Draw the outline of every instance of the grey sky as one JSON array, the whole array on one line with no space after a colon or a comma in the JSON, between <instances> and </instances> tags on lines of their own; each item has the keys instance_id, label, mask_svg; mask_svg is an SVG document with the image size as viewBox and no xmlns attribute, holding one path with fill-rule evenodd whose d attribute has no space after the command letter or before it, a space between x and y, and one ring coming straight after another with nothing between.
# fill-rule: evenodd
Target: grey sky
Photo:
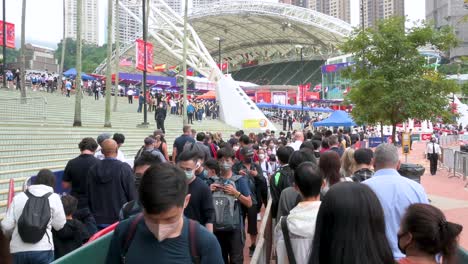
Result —
<instances>
[{"instance_id":1,"label":"grey sky","mask_svg":"<svg viewBox=\"0 0 468 264\"><path fill-rule=\"evenodd\" d=\"M62 0L28 0L27 5L26 32L26 39L30 42L48 43L53 46L61 40L62 36ZM11 22L15 24L16 38L19 39L21 32L21 0L6 0L6 8L7 12L6 17L7 22ZM405 0L405 12L409 19L413 21L424 19L425 15L425 0ZM100 26L100 43L104 43L104 29L105 21L104 12L107 4L107 0L99 0ZM355 25L359 25L359 0L351 0L352 8L352 19L351 24ZM3 9L0 4L0 11ZM268 0L273 2L278 0Z\"/></svg>"}]
</instances>

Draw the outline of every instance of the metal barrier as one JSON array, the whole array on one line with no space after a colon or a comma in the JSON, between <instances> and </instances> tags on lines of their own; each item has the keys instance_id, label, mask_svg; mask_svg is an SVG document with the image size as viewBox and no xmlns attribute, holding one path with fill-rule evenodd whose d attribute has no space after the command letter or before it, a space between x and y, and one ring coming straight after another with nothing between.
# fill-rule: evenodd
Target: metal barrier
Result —
<instances>
[{"instance_id":1,"label":"metal barrier","mask_svg":"<svg viewBox=\"0 0 468 264\"><path fill-rule=\"evenodd\" d=\"M453 170L455 166L455 161L454 157L455 153L455 150L451 148L445 148L441 147L442 155L441 159L440 159L442 166L446 168L449 172L453 171Z\"/></svg>"},{"instance_id":2,"label":"metal barrier","mask_svg":"<svg viewBox=\"0 0 468 264\"><path fill-rule=\"evenodd\" d=\"M439 139L439 144L442 146L446 146L451 145L458 144L459 140L459 135L449 135L445 136L441 136Z\"/></svg>"},{"instance_id":3,"label":"metal barrier","mask_svg":"<svg viewBox=\"0 0 468 264\"><path fill-rule=\"evenodd\" d=\"M47 101L45 97L28 97L24 98L0 98L0 112L2 113L0 116L0 121L25 120L39 120L46 121L46 107Z\"/></svg>"},{"instance_id":4,"label":"metal barrier","mask_svg":"<svg viewBox=\"0 0 468 264\"><path fill-rule=\"evenodd\" d=\"M271 210L272 200L271 197L268 201L266 209L262 220L257 243L256 248L250 262L252 264L270 264L272 254L273 238L273 231Z\"/></svg>"}]
</instances>

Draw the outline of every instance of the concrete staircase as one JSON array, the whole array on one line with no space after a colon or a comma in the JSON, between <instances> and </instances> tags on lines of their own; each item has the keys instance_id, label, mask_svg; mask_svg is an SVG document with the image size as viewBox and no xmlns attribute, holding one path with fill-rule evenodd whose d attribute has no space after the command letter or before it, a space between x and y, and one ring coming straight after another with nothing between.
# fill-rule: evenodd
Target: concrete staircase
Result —
<instances>
[{"instance_id":1,"label":"concrete staircase","mask_svg":"<svg viewBox=\"0 0 468 264\"><path fill-rule=\"evenodd\" d=\"M118 98L118 112L111 112L111 120L112 128L103 128L104 120L105 103L103 98L97 101L92 97L85 95L82 101L82 127L72 127L74 113L75 97L68 98L62 95L28 91L28 97L40 98L21 104L18 92L2 90L0 94L0 217L5 208L8 191L8 183L10 178L15 178L15 187L18 192L27 177L35 175L41 169L62 170L70 159L79 155L78 144L83 137L95 137L104 132L114 133L118 132L124 134L126 138L125 142L121 149L128 160L133 158L143 143L143 139L155 130L154 113L148 112L149 128L137 128L137 124L143 123L143 113L137 113L138 103L128 104L127 98ZM205 120L201 122L194 122L193 128L199 131L221 132L226 140L236 129L216 120ZM174 139L182 133L183 122L181 117L169 115L165 122L166 128L166 137L169 152L172 152L172 146ZM41 118L45 115L45 120Z\"/></svg>"}]
</instances>

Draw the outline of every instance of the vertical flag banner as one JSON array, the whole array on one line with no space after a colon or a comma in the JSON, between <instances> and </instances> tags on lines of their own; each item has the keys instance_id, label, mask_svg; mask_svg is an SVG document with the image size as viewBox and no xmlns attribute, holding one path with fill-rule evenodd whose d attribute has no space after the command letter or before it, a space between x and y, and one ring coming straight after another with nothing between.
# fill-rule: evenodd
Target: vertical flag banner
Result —
<instances>
[{"instance_id":1,"label":"vertical flag banner","mask_svg":"<svg viewBox=\"0 0 468 264\"><path fill-rule=\"evenodd\" d=\"M306 83L308 84L303 84L298 86L298 96L297 94L298 101L296 102L301 102L303 99L303 95L304 95L304 98L307 92L309 92L311 85L311 83ZM305 101L305 97L304 99Z\"/></svg>"},{"instance_id":2,"label":"vertical flag banner","mask_svg":"<svg viewBox=\"0 0 468 264\"><path fill-rule=\"evenodd\" d=\"M141 39L137 39L136 42L136 68L141 71L145 70L144 59L144 48L146 44L146 61L147 63L146 67L146 71L151 72L153 71L153 44L149 42L145 42Z\"/></svg>"},{"instance_id":3,"label":"vertical flag banner","mask_svg":"<svg viewBox=\"0 0 468 264\"><path fill-rule=\"evenodd\" d=\"M15 49L15 25L11 23L6 22L6 47ZM0 21L0 46L3 46L3 21Z\"/></svg>"}]
</instances>

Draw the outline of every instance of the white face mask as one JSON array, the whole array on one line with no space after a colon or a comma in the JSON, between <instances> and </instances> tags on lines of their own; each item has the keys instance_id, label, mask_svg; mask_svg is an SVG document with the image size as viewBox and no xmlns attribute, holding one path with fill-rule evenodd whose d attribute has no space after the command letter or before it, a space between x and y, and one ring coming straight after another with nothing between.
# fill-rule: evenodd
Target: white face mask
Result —
<instances>
[{"instance_id":1,"label":"white face mask","mask_svg":"<svg viewBox=\"0 0 468 264\"><path fill-rule=\"evenodd\" d=\"M234 146L233 149L234 151L238 151L239 150L239 146Z\"/></svg>"},{"instance_id":2,"label":"white face mask","mask_svg":"<svg viewBox=\"0 0 468 264\"><path fill-rule=\"evenodd\" d=\"M264 158L265 160L265 154L259 154L259 158L263 160Z\"/></svg>"},{"instance_id":3,"label":"white face mask","mask_svg":"<svg viewBox=\"0 0 468 264\"><path fill-rule=\"evenodd\" d=\"M161 242L169 237L175 233L180 225L183 224L183 219L181 216L180 219L173 223L169 224L155 224L145 220L146 225L153 235L157 238L159 242Z\"/></svg>"}]
</instances>

